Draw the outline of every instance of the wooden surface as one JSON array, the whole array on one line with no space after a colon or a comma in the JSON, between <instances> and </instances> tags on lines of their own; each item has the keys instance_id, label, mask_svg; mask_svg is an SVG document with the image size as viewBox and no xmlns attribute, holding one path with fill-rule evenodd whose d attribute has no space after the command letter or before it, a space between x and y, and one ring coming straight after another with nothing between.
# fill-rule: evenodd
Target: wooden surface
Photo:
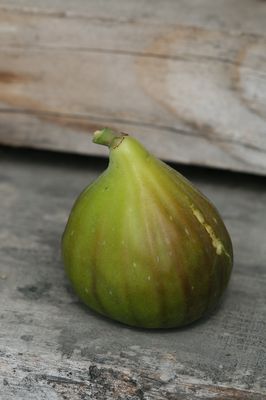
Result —
<instances>
[{"instance_id":1,"label":"wooden surface","mask_svg":"<svg viewBox=\"0 0 266 400\"><path fill-rule=\"evenodd\" d=\"M59 252L60 238L75 196L102 171L107 163L103 160L26 151L0 149L0 321L0 400L81 400L102 399L139 400L218 399L261 400L266 399L266 358L265 354L266 308L266 250L265 243L266 215L265 211L266 197L265 178L187 168L180 170L189 178L215 203L223 216L233 239L235 254L235 265L229 288L219 309L209 318L182 329L155 331L133 329L101 317L90 311L81 304L73 293L65 276Z\"/></svg>"},{"instance_id":2,"label":"wooden surface","mask_svg":"<svg viewBox=\"0 0 266 400\"><path fill-rule=\"evenodd\" d=\"M103 149L92 145L87 137L87 133L103 126L110 126L136 135L156 154L162 158L174 161L266 174L266 2L259 0L198 0L155 0L151 1L115 0L110 1L22 0L0 0L0 142L7 144L94 154L102 154Z\"/></svg>"}]
</instances>

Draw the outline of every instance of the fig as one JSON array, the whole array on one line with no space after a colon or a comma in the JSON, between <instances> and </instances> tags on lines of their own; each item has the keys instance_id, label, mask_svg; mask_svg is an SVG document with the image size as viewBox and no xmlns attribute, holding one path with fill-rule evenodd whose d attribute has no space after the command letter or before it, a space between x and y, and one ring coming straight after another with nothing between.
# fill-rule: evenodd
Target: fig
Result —
<instances>
[{"instance_id":1,"label":"fig","mask_svg":"<svg viewBox=\"0 0 266 400\"><path fill-rule=\"evenodd\" d=\"M178 327L193 322L214 309L217 305L228 283L233 265L233 251L230 237L219 213L209 200L185 178L175 170L151 154L133 137L123 133L118 133L106 128L94 133L93 141L97 144L108 146L110 155L108 167L103 174L83 191L76 201L70 214L62 239L62 253L66 272L76 293L85 304L98 313L131 326L147 328L163 328Z\"/></svg>"}]
</instances>

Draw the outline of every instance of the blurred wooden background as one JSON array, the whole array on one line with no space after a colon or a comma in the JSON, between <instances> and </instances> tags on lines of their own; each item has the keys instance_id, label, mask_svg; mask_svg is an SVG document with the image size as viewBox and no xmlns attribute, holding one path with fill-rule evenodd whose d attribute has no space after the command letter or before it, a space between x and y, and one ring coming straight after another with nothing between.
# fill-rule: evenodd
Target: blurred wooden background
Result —
<instances>
[{"instance_id":1,"label":"blurred wooden background","mask_svg":"<svg viewBox=\"0 0 266 400\"><path fill-rule=\"evenodd\" d=\"M0 2L0 143L17 146L23 146L91 154L103 154L104 148L92 144L89 135L94 130L104 126L108 126L137 135L157 156L168 160L262 174L266 174L266 2L261 0L184 0L144 1L114 0L110 1L60 0L9 0Z\"/></svg>"}]
</instances>

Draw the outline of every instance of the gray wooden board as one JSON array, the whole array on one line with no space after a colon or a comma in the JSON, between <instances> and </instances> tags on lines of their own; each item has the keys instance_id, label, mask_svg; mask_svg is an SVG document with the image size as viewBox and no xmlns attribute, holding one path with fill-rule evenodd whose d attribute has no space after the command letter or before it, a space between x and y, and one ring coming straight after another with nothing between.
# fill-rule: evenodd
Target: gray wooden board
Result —
<instances>
[{"instance_id":1,"label":"gray wooden board","mask_svg":"<svg viewBox=\"0 0 266 400\"><path fill-rule=\"evenodd\" d=\"M93 154L103 154L103 149L87 142L87 133L106 125L136 135L158 156L165 159L190 164L202 165L266 175L266 1L256 0L152 0L73 1L59 0L0 0L0 143L5 144Z\"/></svg>"},{"instance_id":2,"label":"gray wooden board","mask_svg":"<svg viewBox=\"0 0 266 400\"><path fill-rule=\"evenodd\" d=\"M194 169L180 169L214 201L223 216L233 239L235 254L235 265L229 288L220 307L208 318L182 329L155 331L133 329L96 315L81 304L73 293L65 276L60 256L59 242L71 206L78 193L104 169L106 162L100 159L27 151L18 151L2 148L0 152L0 328L0 400L111 399L240 399L257 400L266 399L266 359L265 355L266 295L266 250L265 241L266 219L266 178Z\"/></svg>"}]
</instances>

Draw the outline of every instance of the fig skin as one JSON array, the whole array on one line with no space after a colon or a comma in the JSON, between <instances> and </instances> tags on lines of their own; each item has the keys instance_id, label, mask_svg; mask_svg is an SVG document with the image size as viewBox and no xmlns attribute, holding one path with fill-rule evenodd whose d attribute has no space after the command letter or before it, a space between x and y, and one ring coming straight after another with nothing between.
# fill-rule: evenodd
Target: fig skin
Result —
<instances>
[{"instance_id":1,"label":"fig skin","mask_svg":"<svg viewBox=\"0 0 266 400\"><path fill-rule=\"evenodd\" d=\"M94 134L94 143L108 145L110 149L110 159L108 167L102 175L82 192L76 201L70 214L62 239L62 253L66 272L76 292L82 301L92 309L110 318L132 326L147 328L163 328L178 327L195 321L216 307L228 283L233 265L233 252L231 240L226 228L218 212L207 198L180 174L152 155L134 138L125 134L117 134L107 128Z\"/></svg>"}]
</instances>

